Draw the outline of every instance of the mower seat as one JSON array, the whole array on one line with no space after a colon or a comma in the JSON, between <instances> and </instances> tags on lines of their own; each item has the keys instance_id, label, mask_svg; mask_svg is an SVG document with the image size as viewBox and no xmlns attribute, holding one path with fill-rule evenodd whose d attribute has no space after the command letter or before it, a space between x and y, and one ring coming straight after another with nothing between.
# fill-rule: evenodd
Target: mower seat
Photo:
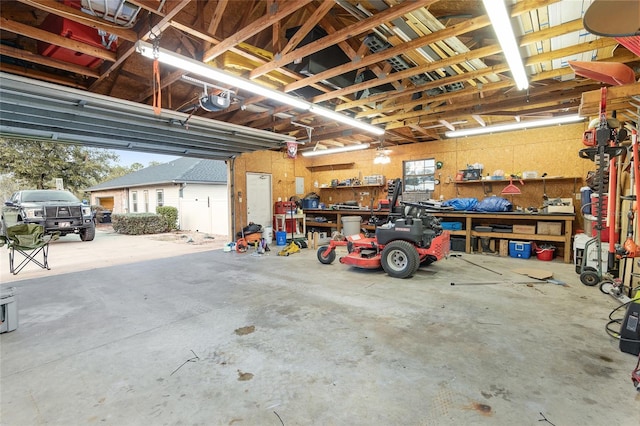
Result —
<instances>
[{"instance_id":1,"label":"mower seat","mask_svg":"<svg viewBox=\"0 0 640 426\"><path fill-rule=\"evenodd\" d=\"M44 269L50 269L48 265L48 246L50 242L59 238L59 233L45 235L43 226L36 224L19 224L6 228L5 235L0 236L0 247L6 244L9 251L9 264L11 273L16 275L30 263L32 262ZM16 267L16 252L23 256L23 257ZM43 261L38 260L37 256L42 253Z\"/></svg>"}]
</instances>

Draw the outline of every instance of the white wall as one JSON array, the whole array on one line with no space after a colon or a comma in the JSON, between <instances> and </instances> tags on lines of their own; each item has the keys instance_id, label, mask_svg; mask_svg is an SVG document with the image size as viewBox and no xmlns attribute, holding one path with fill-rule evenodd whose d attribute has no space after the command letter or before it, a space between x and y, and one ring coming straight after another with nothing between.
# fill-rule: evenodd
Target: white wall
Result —
<instances>
[{"instance_id":1,"label":"white wall","mask_svg":"<svg viewBox=\"0 0 640 426\"><path fill-rule=\"evenodd\" d=\"M182 197L180 197L180 185L173 185L138 187L129 189L129 200L130 212L133 213L132 193L137 190L138 198L138 213L144 213L144 191L149 190L149 213L155 213L156 207L156 190L160 189L164 190L164 205L176 207L178 211L178 225L180 229L220 235L227 235L229 231L229 213L228 190L226 185L199 184L187 184L182 191Z\"/></svg>"},{"instance_id":2,"label":"white wall","mask_svg":"<svg viewBox=\"0 0 640 426\"><path fill-rule=\"evenodd\" d=\"M179 221L180 229L185 230L196 231L214 234L227 235L229 227L229 209L227 188L226 185L216 185L188 184L183 189L183 196L179 201Z\"/></svg>"}]
</instances>

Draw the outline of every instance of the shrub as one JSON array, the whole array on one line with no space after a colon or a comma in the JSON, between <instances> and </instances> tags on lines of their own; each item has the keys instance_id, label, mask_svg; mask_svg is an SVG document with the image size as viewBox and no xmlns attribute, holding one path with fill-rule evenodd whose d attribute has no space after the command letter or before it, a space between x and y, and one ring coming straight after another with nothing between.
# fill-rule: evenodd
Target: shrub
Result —
<instances>
[{"instance_id":1,"label":"shrub","mask_svg":"<svg viewBox=\"0 0 640 426\"><path fill-rule=\"evenodd\" d=\"M112 215L112 224L114 231L122 234L131 235L154 234L166 232L168 228L167 222L165 217L157 214L149 213L131 213L127 214L118 214Z\"/></svg>"},{"instance_id":2,"label":"shrub","mask_svg":"<svg viewBox=\"0 0 640 426\"><path fill-rule=\"evenodd\" d=\"M172 231L177 229L178 211L177 207L167 206L157 206L156 209L156 213L164 217L168 225L168 231Z\"/></svg>"}]
</instances>

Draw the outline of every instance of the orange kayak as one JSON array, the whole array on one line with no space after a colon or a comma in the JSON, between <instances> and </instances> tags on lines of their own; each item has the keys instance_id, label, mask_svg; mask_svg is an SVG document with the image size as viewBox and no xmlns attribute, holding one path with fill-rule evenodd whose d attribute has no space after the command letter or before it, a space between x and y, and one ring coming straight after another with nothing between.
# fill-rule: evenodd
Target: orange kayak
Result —
<instances>
[{"instance_id":1,"label":"orange kayak","mask_svg":"<svg viewBox=\"0 0 640 426\"><path fill-rule=\"evenodd\" d=\"M588 78L611 85L618 85L631 84L635 83L635 73L630 67L622 63L606 62L568 61L569 65L577 75Z\"/></svg>"}]
</instances>

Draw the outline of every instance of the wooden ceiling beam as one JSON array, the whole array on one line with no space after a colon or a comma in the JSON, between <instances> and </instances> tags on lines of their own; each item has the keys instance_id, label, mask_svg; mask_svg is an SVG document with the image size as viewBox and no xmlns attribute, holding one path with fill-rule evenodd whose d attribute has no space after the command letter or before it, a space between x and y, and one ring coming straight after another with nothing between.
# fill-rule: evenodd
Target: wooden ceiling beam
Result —
<instances>
[{"instance_id":1,"label":"wooden ceiling beam","mask_svg":"<svg viewBox=\"0 0 640 426\"><path fill-rule=\"evenodd\" d=\"M552 52L548 52L530 57L525 59L525 66L533 65L541 62L564 57L596 49L612 46L617 43L614 39L606 38L602 38L589 42L583 43L557 50ZM382 85L382 82L376 81L372 83L367 82L336 91L326 95L320 95L314 98L314 102L318 102L326 99L330 95L340 91L344 96L345 92L351 93L355 86L361 86L355 90L364 90L363 86L370 86L377 83ZM385 118L373 120L373 123L377 123L394 121L394 117L385 117ZM446 81L450 81L454 78L445 78L438 81L439 85L451 84ZM438 61L431 64L428 67L444 62L449 61L449 59ZM471 52L477 52L485 48L481 48ZM465 75L454 76L459 79ZM451 92L450 96L455 96L455 92ZM483 89L488 86L491 84L483 85ZM405 70L400 73L406 73ZM512 82L510 85L514 85Z\"/></svg>"},{"instance_id":2,"label":"wooden ceiling beam","mask_svg":"<svg viewBox=\"0 0 640 426\"><path fill-rule=\"evenodd\" d=\"M86 90L87 86L73 79L59 76L41 71L0 62L0 71L8 72L14 74L45 81L52 83L84 90Z\"/></svg>"},{"instance_id":3,"label":"wooden ceiling beam","mask_svg":"<svg viewBox=\"0 0 640 426\"><path fill-rule=\"evenodd\" d=\"M428 72L441 67L444 67L473 59L479 59L496 53L501 51L500 46L496 44L474 50L452 57L424 65L393 73L384 78L366 81L362 83L356 84L321 95L315 96L311 102L323 102L341 96L345 96L350 94L414 76L420 74Z\"/></svg>"},{"instance_id":4,"label":"wooden ceiling beam","mask_svg":"<svg viewBox=\"0 0 640 426\"><path fill-rule=\"evenodd\" d=\"M373 16L343 28L330 36L327 36L292 51L269 63L255 69L250 74L250 78L255 78L293 62L298 58L304 57L345 40L354 37L379 25L394 19L420 7L425 7L437 1L438 0L417 0L405 2L398 6L388 9Z\"/></svg>"},{"instance_id":5,"label":"wooden ceiling beam","mask_svg":"<svg viewBox=\"0 0 640 426\"><path fill-rule=\"evenodd\" d=\"M99 30L104 30L111 34L115 35L121 39L133 42L137 41L137 33L122 26L95 16L90 15L77 9L54 0L42 0L38 1L32 0L18 0L19 2L38 9L90 27Z\"/></svg>"},{"instance_id":6,"label":"wooden ceiling beam","mask_svg":"<svg viewBox=\"0 0 640 426\"><path fill-rule=\"evenodd\" d=\"M387 93L371 96L367 99L350 101L337 106L336 111L360 107L369 103L384 100L388 101L398 96L405 96L431 89L444 85L449 85L465 81L468 78L476 79L489 74L498 74L509 70L507 64L500 64L484 69L478 70L464 74L464 80L457 76L453 76L419 86L409 88L402 92L395 94L391 93ZM576 25L582 26L581 18L564 24L537 32L535 37L524 36L520 41L520 45L523 46L534 43L541 39L548 37L557 36L576 31Z\"/></svg>"},{"instance_id":7,"label":"wooden ceiling beam","mask_svg":"<svg viewBox=\"0 0 640 426\"><path fill-rule=\"evenodd\" d=\"M507 99L503 97L492 97L493 101L489 103L485 103L478 105L477 99L470 100L465 102L458 102L454 105L450 105L436 109L427 115L412 118L416 120L420 123L437 123L442 119L454 121L460 116L469 116L473 114L489 115L494 111L502 111L511 109L515 112L526 111L527 108L533 108L542 105L552 106L565 105L569 102L574 102L578 104L582 91L580 88L556 93L549 93L535 98L531 98L529 103L526 102L526 95L515 98ZM386 127L390 129L406 126L406 122L395 122ZM518 113L513 115L524 115Z\"/></svg>"},{"instance_id":8,"label":"wooden ceiling beam","mask_svg":"<svg viewBox=\"0 0 640 426\"><path fill-rule=\"evenodd\" d=\"M139 36L139 39L145 41L149 39L154 34L161 34L163 29L165 29L178 13L192 1L190 0L177 0L171 3L174 7L160 19L160 21L150 30ZM92 84L89 90L95 90L98 85L104 80L109 77L110 73L119 68L131 55L135 53L135 45L132 45L127 48L120 48L119 46L117 60Z\"/></svg>"},{"instance_id":9,"label":"wooden ceiling beam","mask_svg":"<svg viewBox=\"0 0 640 426\"><path fill-rule=\"evenodd\" d=\"M0 26L3 30L7 31L47 43L62 47L81 53L112 62L116 62L116 54L103 48L100 48L80 42L34 27L0 17Z\"/></svg>"},{"instance_id":10,"label":"wooden ceiling beam","mask_svg":"<svg viewBox=\"0 0 640 426\"><path fill-rule=\"evenodd\" d=\"M401 44L384 50L378 53L367 55L355 61L336 67L330 69L285 86L284 91L286 92L300 88L312 83L328 79L351 71L359 68L369 66L396 56L404 54L408 51L427 45L448 37L452 37L463 33L467 31L472 31L489 25L490 22L487 16L480 16L448 28Z\"/></svg>"},{"instance_id":11,"label":"wooden ceiling beam","mask_svg":"<svg viewBox=\"0 0 640 426\"><path fill-rule=\"evenodd\" d=\"M47 57L35 54L28 51L1 44L0 45L0 55L6 56L49 67L63 70L88 77L95 78L99 77L100 73L96 70Z\"/></svg>"},{"instance_id":12,"label":"wooden ceiling beam","mask_svg":"<svg viewBox=\"0 0 640 426\"><path fill-rule=\"evenodd\" d=\"M311 15L289 40L285 47L280 52L276 51L276 55L285 55L298 46L298 45L304 38L325 16L335 4L333 1L323 1L311 14Z\"/></svg>"},{"instance_id":13,"label":"wooden ceiling beam","mask_svg":"<svg viewBox=\"0 0 640 426\"><path fill-rule=\"evenodd\" d=\"M224 53L227 49L244 41L272 25L274 23L295 12L301 7L313 0L297 0L293 2L285 2L277 4L278 8L276 12L270 11L265 15L231 36L222 41L217 45L206 51L203 56L204 61L207 62Z\"/></svg>"}]
</instances>

